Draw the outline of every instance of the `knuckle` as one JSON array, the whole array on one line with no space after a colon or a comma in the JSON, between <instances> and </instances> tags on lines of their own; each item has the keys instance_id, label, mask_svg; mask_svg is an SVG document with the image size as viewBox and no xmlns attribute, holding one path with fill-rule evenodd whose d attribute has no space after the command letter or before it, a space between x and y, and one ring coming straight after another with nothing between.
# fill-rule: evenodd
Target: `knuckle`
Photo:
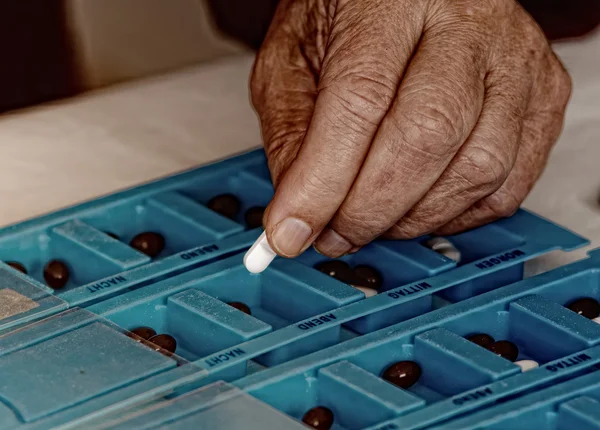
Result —
<instances>
[{"instance_id":1,"label":"knuckle","mask_svg":"<svg viewBox=\"0 0 600 430\"><path fill-rule=\"evenodd\" d=\"M506 218L515 214L520 207L521 201L516 195L508 190L504 190L504 189L486 199L486 205L492 214L497 218Z\"/></svg>"},{"instance_id":2,"label":"knuckle","mask_svg":"<svg viewBox=\"0 0 600 430\"><path fill-rule=\"evenodd\" d=\"M428 223L423 220L417 219L409 216L402 219L391 228L386 235L391 239L413 239L421 236L429 232L431 228Z\"/></svg>"},{"instance_id":3,"label":"knuckle","mask_svg":"<svg viewBox=\"0 0 600 430\"><path fill-rule=\"evenodd\" d=\"M459 142L459 132L451 116L442 109L434 107L428 107L415 110L409 114L399 113L390 116L391 123L395 131L400 137L400 142L408 146L410 152L420 152L425 158L431 158L438 159L449 155L454 152ZM396 139L392 139L387 142L387 148L393 156L397 156L399 151L404 150Z\"/></svg>"},{"instance_id":4,"label":"knuckle","mask_svg":"<svg viewBox=\"0 0 600 430\"><path fill-rule=\"evenodd\" d=\"M375 237L382 231L386 230L385 221L378 216L376 211L356 209L350 209L342 205L331 224L334 230L338 232L347 239L354 245L362 245L367 243Z\"/></svg>"},{"instance_id":5,"label":"knuckle","mask_svg":"<svg viewBox=\"0 0 600 430\"><path fill-rule=\"evenodd\" d=\"M396 93L397 77L395 72L378 71L375 65L367 66L362 65L358 67L344 68L338 72L326 72L319 83L319 92L329 94L339 100L348 110L369 118L380 117L387 111ZM386 65L381 65L380 70L387 70Z\"/></svg>"},{"instance_id":6,"label":"knuckle","mask_svg":"<svg viewBox=\"0 0 600 430\"><path fill-rule=\"evenodd\" d=\"M464 182L466 188L475 191L483 190L484 191L496 190L503 184L507 177L509 172L506 162L494 151L478 147L470 148L459 155L456 164L452 169L457 176Z\"/></svg>"}]
</instances>

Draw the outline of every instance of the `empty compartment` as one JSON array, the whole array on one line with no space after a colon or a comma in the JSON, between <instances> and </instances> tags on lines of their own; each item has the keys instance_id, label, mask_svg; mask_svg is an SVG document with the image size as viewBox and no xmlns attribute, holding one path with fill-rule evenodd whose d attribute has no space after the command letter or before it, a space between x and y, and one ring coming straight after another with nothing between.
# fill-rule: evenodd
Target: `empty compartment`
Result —
<instances>
[{"instance_id":1,"label":"empty compartment","mask_svg":"<svg viewBox=\"0 0 600 430\"><path fill-rule=\"evenodd\" d=\"M171 429L188 429L192 428L213 429L260 429L269 428L280 430L303 430L305 426L257 399L226 383L219 381L195 391L190 392L172 399L149 405L145 408L137 407L130 413L120 413L107 426L107 420L98 419L97 423L107 430L128 429L134 428L141 429L160 427L167 427Z\"/></svg>"},{"instance_id":2,"label":"empty compartment","mask_svg":"<svg viewBox=\"0 0 600 430\"><path fill-rule=\"evenodd\" d=\"M591 397L582 396L561 404L558 411L557 430L577 429L578 430L600 430L600 401Z\"/></svg>"}]
</instances>

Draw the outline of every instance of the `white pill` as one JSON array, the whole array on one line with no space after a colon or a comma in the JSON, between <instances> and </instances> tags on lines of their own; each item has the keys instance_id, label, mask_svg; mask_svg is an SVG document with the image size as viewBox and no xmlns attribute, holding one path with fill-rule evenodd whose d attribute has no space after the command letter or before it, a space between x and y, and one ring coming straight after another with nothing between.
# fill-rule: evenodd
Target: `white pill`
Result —
<instances>
[{"instance_id":1,"label":"white pill","mask_svg":"<svg viewBox=\"0 0 600 430\"><path fill-rule=\"evenodd\" d=\"M355 288L363 292L367 298L378 294L377 290L371 288L353 285L351 285Z\"/></svg>"},{"instance_id":2,"label":"white pill","mask_svg":"<svg viewBox=\"0 0 600 430\"><path fill-rule=\"evenodd\" d=\"M597 317L591 320L593 321L599 324L600 324L600 316L598 317Z\"/></svg>"},{"instance_id":3,"label":"white pill","mask_svg":"<svg viewBox=\"0 0 600 430\"><path fill-rule=\"evenodd\" d=\"M523 372L539 367L539 365L536 361L532 360L519 360L521 361L516 361L515 364L521 368Z\"/></svg>"},{"instance_id":4,"label":"white pill","mask_svg":"<svg viewBox=\"0 0 600 430\"><path fill-rule=\"evenodd\" d=\"M448 240L444 238L440 237L434 237L425 243L426 246L434 251L439 253L456 262L460 262L461 258L461 254L459 250Z\"/></svg>"},{"instance_id":5,"label":"white pill","mask_svg":"<svg viewBox=\"0 0 600 430\"><path fill-rule=\"evenodd\" d=\"M263 232L257 240L247 252L244 257L243 262L248 271L252 273L260 273L267 269L267 268L277 255L270 246L266 236L266 232Z\"/></svg>"}]
</instances>

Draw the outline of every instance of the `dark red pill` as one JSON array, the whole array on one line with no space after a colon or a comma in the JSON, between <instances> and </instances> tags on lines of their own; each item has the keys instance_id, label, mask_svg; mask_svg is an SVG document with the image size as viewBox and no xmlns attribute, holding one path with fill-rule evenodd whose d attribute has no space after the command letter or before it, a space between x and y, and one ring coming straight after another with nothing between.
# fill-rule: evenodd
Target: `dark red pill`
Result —
<instances>
[{"instance_id":1,"label":"dark red pill","mask_svg":"<svg viewBox=\"0 0 600 430\"><path fill-rule=\"evenodd\" d=\"M328 430L332 427L334 420L334 415L332 411L326 407L318 406L307 411L302 418L302 422L312 428L318 430Z\"/></svg>"},{"instance_id":2,"label":"dark red pill","mask_svg":"<svg viewBox=\"0 0 600 430\"><path fill-rule=\"evenodd\" d=\"M503 340L494 343L488 347L489 350L502 357L510 361L514 362L518 358L519 352L518 347L513 343L509 341Z\"/></svg>"},{"instance_id":3,"label":"dark red pill","mask_svg":"<svg viewBox=\"0 0 600 430\"><path fill-rule=\"evenodd\" d=\"M482 347L487 348L495 342L494 338L491 336L487 334L481 333L477 333L479 334L474 334L467 337L465 338L468 340Z\"/></svg>"},{"instance_id":4,"label":"dark red pill","mask_svg":"<svg viewBox=\"0 0 600 430\"><path fill-rule=\"evenodd\" d=\"M153 258L157 256L162 252L165 247L165 239L161 234L153 232L144 232L139 234L132 239L130 243L130 246L140 252L145 254L150 257Z\"/></svg>"},{"instance_id":5,"label":"dark red pill","mask_svg":"<svg viewBox=\"0 0 600 430\"><path fill-rule=\"evenodd\" d=\"M246 211L244 216L246 224L249 229L254 229L263 226L263 218L265 207L252 207Z\"/></svg>"},{"instance_id":6,"label":"dark red pill","mask_svg":"<svg viewBox=\"0 0 600 430\"><path fill-rule=\"evenodd\" d=\"M152 337L148 339L148 342L157 347L156 350L164 353L168 356L172 355L176 351L177 343L175 338L167 334L160 334Z\"/></svg>"},{"instance_id":7,"label":"dark red pill","mask_svg":"<svg viewBox=\"0 0 600 430\"><path fill-rule=\"evenodd\" d=\"M150 327L139 327L132 330L130 332L145 340L147 340L151 338L152 337L157 335L156 331Z\"/></svg>"},{"instance_id":8,"label":"dark red pill","mask_svg":"<svg viewBox=\"0 0 600 430\"><path fill-rule=\"evenodd\" d=\"M60 289L64 287L68 282L70 277L70 273L68 268L66 264L60 261L56 260L51 260L45 267L43 272L43 276L46 282L51 288L56 289Z\"/></svg>"},{"instance_id":9,"label":"dark red pill","mask_svg":"<svg viewBox=\"0 0 600 430\"><path fill-rule=\"evenodd\" d=\"M231 194L223 194L214 197L207 203L207 207L217 213L227 218L233 219L238 214L241 209L241 202L235 195Z\"/></svg>"},{"instance_id":10,"label":"dark red pill","mask_svg":"<svg viewBox=\"0 0 600 430\"><path fill-rule=\"evenodd\" d=\"M12 261L8 262L6 262L6 264L16 270L25 274L27 274L27 271L25 267L20 263Z\"/></svg>"},{"instance_id":11,"label":"dark red pill","mask_svg":"<svg viewBox=\"0 0 600 430\"><path fill-rule=\"evenodd\" d=\"M597 318L600 314L600 303L596 300L592 298L587 297L585 298L581 298L572 302L567 305L567 308L580 315L584 316L585 318L592 319Z\"/></svg>"},{"instance_id":12,"label":"dark red pill","mask_svg":"<svg viewBox=\"0 0 600 430\"><path fill-rule=\"evenodd\" d=\"M354 284L356 280L356 276L350 266L346 262L339 260L330 260L318 264L314 267L318 270L340 281L350 284Z\"/></svg>"},{"instance_id":13,"label":"dark red pill","mask_svg":"<svg viewBox=\"0 0 600 430\"><path fill-rule=\"evenodd\" d=\"M370 266L366 265L357 265L354 269L354 273L359 280L357 285L372 288L377 290L381 288L383 281L381 274L374 268Z\"/></svg>"},{"instance_id":14,"label":"dark red pill","mask_svg":"<svg viewBox=\"0 0 600 430\"><path fill-rule=\"evenodd\" d=\"M245 304L241 302L229 302L227 304L249 315L251 315L251 311L249 307Z\"/></svg>"},{"instance_id":15,"label":"dark red pill","mask_svg":"<svg viewBox=\"0 0 600 430\"><path fill-rule=\"evenodd\" d=\"M420 378L422 373L421 368L415 361L402 361L394 364L385 369L382 375L383 379L401 388L406 389L414 385Z\"/></svg>"}]
</instances>

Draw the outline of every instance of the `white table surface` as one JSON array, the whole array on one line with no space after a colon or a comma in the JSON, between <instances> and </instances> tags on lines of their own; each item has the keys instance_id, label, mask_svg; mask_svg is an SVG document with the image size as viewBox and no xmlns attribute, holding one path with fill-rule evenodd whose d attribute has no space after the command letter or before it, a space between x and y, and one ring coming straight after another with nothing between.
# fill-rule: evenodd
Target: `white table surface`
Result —
<instances>
[{"instance_id":1,"label":"white table surface","mask_svg":"<svg viewBox=\"0 0 600 430\"><path fill-rule=\"evenodd\" d=\"M249 104L248 79L253 57L244 55L162 76L117 86L69 100L0 117L0 199L3 203L0 212L0 225L7 225L215 160L261 145L257 118ZM548 168L523 206L590 239L593 244L584 250L570 253L552 253L528 267L531 274L583 257L588 249L600 246L600 171L597 164L600 160L600 33L582 42L560 44L556 49L573 76L575 87L563 134L551 158Z\"/></svg>"}]
</instances>

